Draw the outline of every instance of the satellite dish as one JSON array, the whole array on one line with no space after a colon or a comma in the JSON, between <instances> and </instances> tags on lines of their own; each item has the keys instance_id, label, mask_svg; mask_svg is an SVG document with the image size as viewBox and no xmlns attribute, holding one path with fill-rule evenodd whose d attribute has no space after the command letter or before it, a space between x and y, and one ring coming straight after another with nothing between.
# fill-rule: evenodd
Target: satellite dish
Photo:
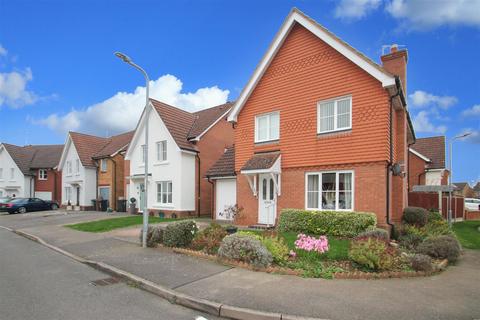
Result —
<instances>
[{"instance_id":1,"label":"satellite dish","mask_svg":"<svg viewBox=\"0 0 480 320\"><path fill-rule=\"evenodd\" d=\"M392 171L394 176L398 176L402 174L402 170L400 164L396 163L392 166Z\"/></svg>"}]
</instances>

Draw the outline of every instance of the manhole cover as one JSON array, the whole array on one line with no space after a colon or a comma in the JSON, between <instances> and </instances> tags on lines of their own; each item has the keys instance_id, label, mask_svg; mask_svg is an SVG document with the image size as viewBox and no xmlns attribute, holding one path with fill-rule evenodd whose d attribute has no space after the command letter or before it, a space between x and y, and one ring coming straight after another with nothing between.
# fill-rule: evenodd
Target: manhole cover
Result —
<instances>
[{"instance_id":1,"label":"manhole cover","mask_svg":"<svg viewBox=\"0 0 480 320\"><path fill-rule=\"evenodd\" d=\"M106 286L118 283L121 281L119 279L112 277L109 278L101 279L90 282L91 285L98 286Z\"/></svg>"}]
</instances>

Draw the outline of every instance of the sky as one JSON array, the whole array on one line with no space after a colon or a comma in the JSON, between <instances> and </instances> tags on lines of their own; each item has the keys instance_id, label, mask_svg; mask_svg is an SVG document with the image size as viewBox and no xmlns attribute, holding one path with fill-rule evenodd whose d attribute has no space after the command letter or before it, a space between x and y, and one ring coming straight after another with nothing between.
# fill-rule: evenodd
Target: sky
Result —
<instances>
[{"instance_id":1,"label":"sky","mask_svg":"<svg viewBox=\"0 0 480 320\"><path fill-rule=\"evenodd\" d=\"M471 136L454 142L453 173L454 181L474 182L480 180L480 83L480 64L478 60L480 47L480 0L448 0L430 1L392 0L238 1L168 1L126 0L106 1L0 0L0 141L21 145L63 143L69 130L104 136L108 136L133 129L144 106L145 81L140 73L114 56L115 51L124 52L147 71L150 77L151 96L184 109L192 111L235 100L253 72L291 8L295 6L378 63L384 47L395 43L408 50L408 103L417 137L444 135L449 139L469 131Z\"/></svg>"}]
</instances>

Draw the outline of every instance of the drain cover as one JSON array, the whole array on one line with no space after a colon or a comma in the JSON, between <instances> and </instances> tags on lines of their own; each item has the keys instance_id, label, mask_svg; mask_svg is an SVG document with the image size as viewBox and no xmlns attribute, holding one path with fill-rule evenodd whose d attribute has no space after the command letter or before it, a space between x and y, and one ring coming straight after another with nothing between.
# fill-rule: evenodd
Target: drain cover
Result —
<instances>
[{"instance_id":1,"label":"drain cover","mask_svg":"<svg viewBox=\"0 0 480 320\"><path fill-rule=\"evenodd\" d=\"M118 283L121 281L119 279L112 277L109 278L101 279L90 282L91 285L98 286L106 286Z\"/></svg>"}]
</instances>

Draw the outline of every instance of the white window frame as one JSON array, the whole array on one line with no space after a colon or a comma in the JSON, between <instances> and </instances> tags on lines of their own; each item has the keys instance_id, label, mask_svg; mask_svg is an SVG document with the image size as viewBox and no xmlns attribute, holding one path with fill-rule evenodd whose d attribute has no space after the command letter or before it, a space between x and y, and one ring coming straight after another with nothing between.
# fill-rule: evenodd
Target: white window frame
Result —
<instances>
[{"instance_id":1,"label":"white window frame","mask_svg":"<svg viewBox=\"0 0 480 320\"><path fill-rule=\"evenodd\" d=\"M65 203L68 203L69 200L71 202L72 191L72 187L68 186L66 186L64 192L65 190Z\"/></svg>"},{"instance_id":2,"label":"white window frame","mask_svg":"<svg viewBox=\"0 0 480 320\"><path fill-rule=\"evenodd\" d=\"M141 157L142 161L142 162L140 163L145 164L146 156L146 145L144 144L145 145L141 145L141 148L140 146L142 155Z\"/></svg>"},{"instance_id":3,"label":"white window frame","mask_svg":"<svg viewBox=\"0 0 480 320\"><path fill-rule=\"evenodd\" d=\"M168 160L167 145L167 140L161 140L163 141L158 141L156 144L156 157L158 162L165 162Z\"/></svg>"},{"instance_id":4,"label":"white window frame","mask_svg":"<svg viewBox=\"0 0 480 320\"><path fill-rule=\"evenodd\" d=\"M13 181L14 181L15 177L15 168L10 168L10 180Z\"/></svg>"},{"instance_id":5,"label":"white window frame","mask_svg":"<svg viewBox=\"0 0 480 320\"><path fill-rule=\"evenodd\" d=\"M352 129L352 111L353 107L352 102L352 98L351 94L346 96L338 97L326 100L319 101L317 104L317 134L322 134L340 131L343 131ZM334 129L321 131L320 124L320 108L321 104L328 103L330 102L334 102ZM350 119L349 121L350 125L351 126L347 127L338 128L338 116L337 112L338 108L338 101L349 100L350 102Z\"/></svg>"},{"instance_id":6,"label":"white window frame","mask_svg":"<svg viewBox=\"0 0 480 320\"><path fill-rule=\"evenodd\" d=\"M72 163L70 160L66 162L66 166L67 168L66 173L67 171L67 176L71 176L72 174Z\"/></svg>"},{"instance_id":7,"label":"white window frame","mask_svg":"<svg viewBox=\"0 0 480 320\"><path fill-rule=\"evenodd\" d=\"M42 180L43 181L47 180L48 178L47 170L45 169L39 169L38 174L38 180Z\"/></svg>"},{"instance_id":8,"label":"white window frame","mask_svg":"<svg viewBox=\"0 0 480 320\"><path fill-rule=\"evenodd\" d=\"M101 159L100 162L100 168L101 172L107 172L108 167L107 163L107 159Z\"/></svg>"},{"instance_id":9,"label":"white window frame","mask_svg":"<svg viewBox=\"0 0 480 320\"><path fill-rule=\"evenodd\" d=\"M3 168L0 168L0 180L3 180Z\"/></svg>"},{"instance_id":10,"label":"white window frame","mask_svg":"<svg viewBox=\"0 0 480 320\"><path fill-rule=\"evenodd\" d=\"M273 111L275 112L271 112L262 114L255 116L255 123L254 142L256 143L260 143L280 140L280 112L278 111ZM259 120L260 119L265 117L267 117L268 121L268 126L267 131L268 135L267 139L260 140L258 137L259 132L259 128L258 124ZM278 115L278 137L274 138L270 137L271 117L273 115Z\"/></svg>"},{"instance_id":11,"label":"white window frame","mask_svg":"<svg viewBox=\"0 0 480 320\"><path fill-rule=\"evenodd\" d=\"M305 210L322 211L343 211L348 212L355 211L355 174L354 170L331 170L327 171L307 172L305 174ZM336 175L335 209L322 209L322 174L327 174L330 173L335 173ZM343 173L350 173L352 176L352 209L339 209L339 174ZM318 200L319 208L308 208L308 177L315 175L319 176L319 191Z\"/></svg>"},{"instance_id":12,"label":"white window frame","mask_svg":"<svg viewBox=\"0 0 480 320\"><path fill-rule=\"evenodd\" d=\"M161 205L166 205L170 206L173 205L173 182L170 180L166 181L157 181L156 184L157 190L156 188L157 203ZM166 195L167 202L164 202L162 201L164 192ZM167 187L167 191L165 193L164 191L164 187L163 189L164 183ZM169 193L170 193L171 198L171 202L168 202L168 197ZM168 189L169 183L171 186L171 192L169 192L168 193ZM158 188L160 184L162 187L160 193L158 189Z\"/></svg>"},{"instance_id":13,"label":"white window frame","mask_svg":"<svg viewBox=\"0 0 480 320\"><path fill-rule=\"evenodd\" d=\"M76 166L75 171L76 169L76 174L79 175L80 173L80 159L76 159Z\"/></svg>"}]
</instances>

